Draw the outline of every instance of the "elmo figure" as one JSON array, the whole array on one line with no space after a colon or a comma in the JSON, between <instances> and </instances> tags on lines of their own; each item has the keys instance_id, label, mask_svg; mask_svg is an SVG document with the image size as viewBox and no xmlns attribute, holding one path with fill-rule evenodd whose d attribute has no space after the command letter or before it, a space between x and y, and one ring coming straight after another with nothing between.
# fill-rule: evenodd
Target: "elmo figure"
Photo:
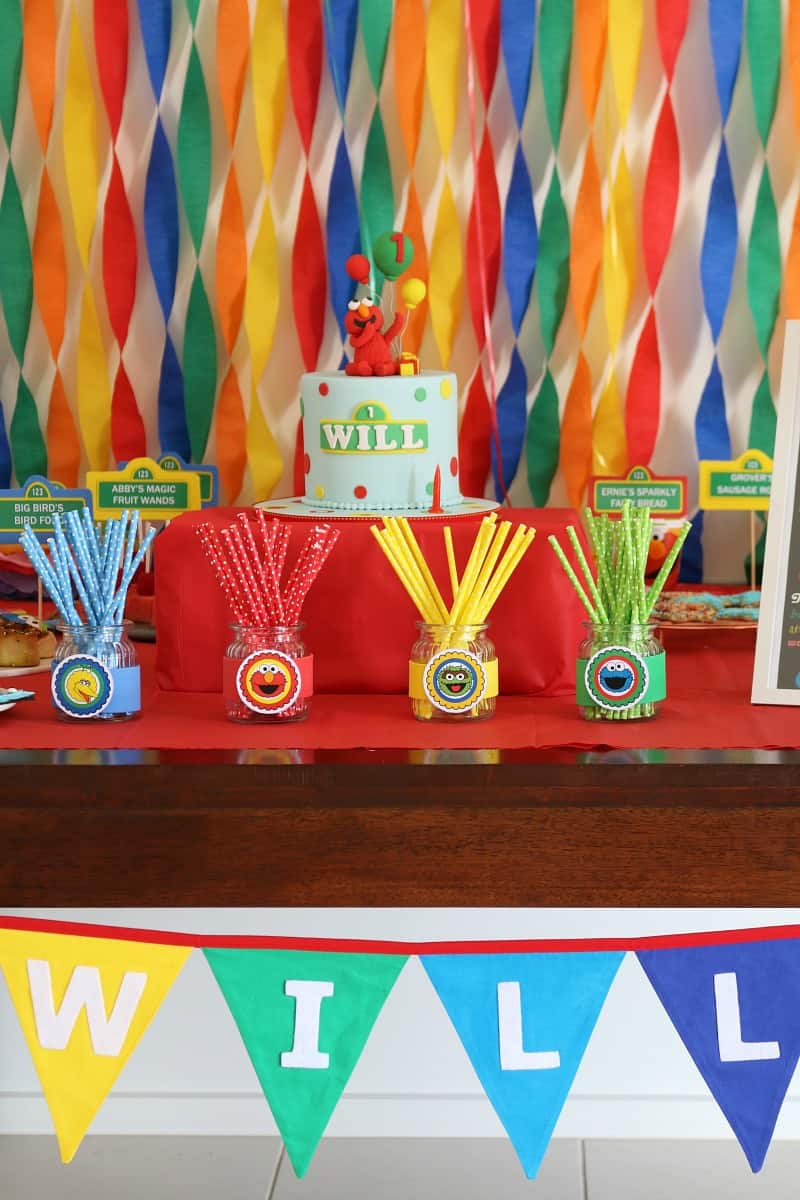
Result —
<instances>
[{"instance_id":1,"label":"elmo figure","mask_svg":"<svg viewBox=\"0 0 800 1200\"><path fill-rule=\"evenodd\" d=\"M349 302L345 321L350 343L354 349L354 359L345 368L347 375L368 376L388 376L398 373L399 368L391 350L391 341L401 330L404 320L404 313L399 311L386 331L382 331L383 314L379 306L373 303L366 297Z\"/></svg>"}]
</instances>

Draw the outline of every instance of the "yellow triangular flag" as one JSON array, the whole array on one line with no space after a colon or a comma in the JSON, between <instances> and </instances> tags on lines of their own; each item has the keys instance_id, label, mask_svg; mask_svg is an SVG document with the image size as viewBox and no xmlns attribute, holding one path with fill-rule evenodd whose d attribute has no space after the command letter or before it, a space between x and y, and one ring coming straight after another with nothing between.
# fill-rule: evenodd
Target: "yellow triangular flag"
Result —
<instances>
[{"instance_id":1,"label":"yellow triangular flag","mask_svg":"<svg viewBox=\"0 0 800 1200\"><path fill-rule=\"evenodd\" d=\"M110 939L17 930L0 930L0 963L54 1123L63 1162L71 1162L87 1130L153 1017L160 1007L191 952L191 947L178 947Z\"/></svg>"}]
</instances>

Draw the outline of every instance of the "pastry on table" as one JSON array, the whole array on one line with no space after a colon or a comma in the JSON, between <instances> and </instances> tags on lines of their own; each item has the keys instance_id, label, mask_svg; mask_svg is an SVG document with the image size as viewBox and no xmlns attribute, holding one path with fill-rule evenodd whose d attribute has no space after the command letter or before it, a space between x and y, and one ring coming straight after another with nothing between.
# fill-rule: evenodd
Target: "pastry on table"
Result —
<instances>
[{"instance_id":1,"label":"pastry on table","mask_svg":"<svg viewBox=\"0 0 800 1200\"><path fill-rule=\"evenodd\" d=\"M0 618L0 668L38 667L40 661L39 638L39 631L35 628L13 621Z\"/></svg>"}]
</instances>

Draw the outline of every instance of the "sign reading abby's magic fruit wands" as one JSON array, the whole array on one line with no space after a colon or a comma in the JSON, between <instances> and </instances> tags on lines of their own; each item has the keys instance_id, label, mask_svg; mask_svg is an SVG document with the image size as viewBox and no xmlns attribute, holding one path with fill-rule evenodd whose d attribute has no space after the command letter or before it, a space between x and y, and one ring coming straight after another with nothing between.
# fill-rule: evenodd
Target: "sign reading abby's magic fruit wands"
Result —
<instances>
[{"instance_id":1,"label":"sign reading abby's magic fruit wands","mask_svg":"<svg viewBox=\"0 0 800 1200\"><path fill-rule=\"evenodd\" d=\"M86 481L93 498L95 516L99 519L113 518L125 510L137 509L143 520L168 520L201 507L201 489L197 473L163 469L151 458L136 458L117 471L89 472Z\"/></svg>"},{"instance_id":2,"label":"sign reading abby's magic fruit wands","mask_svg":"<svg viewBox=\"0 0 800 1200\"><path fill-rule=\"evenodd\" d=\"M633 466L625 477L594 477L590 482L590 504L594 514L621 512L626 499L635 508L649 508L654 517L683 517L686 512L687 478L683 477L668 478L654 475L645 466Z\"/></svg>"},{"instance_id":3,"label":"sign reading abby's magic fruit wands","mask_svg":"<svg viewBox=\"0 0 800 1200\"><path fill-rule=\"evenodd\" d=\"M23 488L0 491L0 542L18 541L25 527L30 527L39 542L53 536L53 514L62 516L69 512L92 507L92 497L86 489L67 489L40 476L31 476Z\"/></svg>"}]
</instances>

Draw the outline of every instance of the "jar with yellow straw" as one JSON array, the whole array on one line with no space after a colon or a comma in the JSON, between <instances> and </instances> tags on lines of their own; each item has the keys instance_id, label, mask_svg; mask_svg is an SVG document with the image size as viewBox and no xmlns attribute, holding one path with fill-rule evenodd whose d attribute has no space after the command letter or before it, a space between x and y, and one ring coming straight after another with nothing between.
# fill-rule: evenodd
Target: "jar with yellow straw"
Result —
<instances>
[{"instance_id":1,"label":"jar with yellow straw","mask_svg":"<svg viewBox=\"0 0 800 1200\"><path fill-rule=\"evenodd\" d=\"M509 520L498 523L495 512L483 519L463 572L459 578L450 526L443 529L450 581L451 603L449 609L406 518L386 517L382 529L372 525L371 532L420 613L419 636L411 651L409 666L409 693L414 717L421 720L482 720L493 715L499 688L499 672L495 649L486 632L491 609L535 537L535 530L520 524L506 547L512 524Z\"/></svg>"}]
</instances>

